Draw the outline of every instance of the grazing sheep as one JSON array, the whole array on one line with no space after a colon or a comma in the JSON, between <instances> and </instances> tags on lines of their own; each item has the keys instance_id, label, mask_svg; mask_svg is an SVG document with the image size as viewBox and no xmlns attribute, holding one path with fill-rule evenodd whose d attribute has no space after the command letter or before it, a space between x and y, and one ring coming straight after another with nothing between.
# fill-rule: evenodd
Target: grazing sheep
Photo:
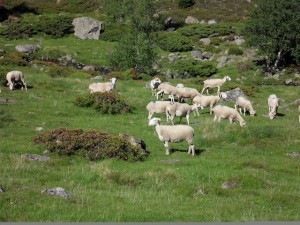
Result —
<instances>
[{"instance_id":1,"label":"grazing sheep","mask_svg":"<svg viewBox=\"0 0 300 225\"><path fill-rule=\"evenodd\" d=\"M168 101L151 101L146 107L149 113L148 115L148 119L149 121L152 117L154 113L159 113L157 114L166 113L166 108L169 103L170 105L170 102ZM168 120L168 115L167 117L167 122Z\"/></svg>"},{"instance_id":2,"label":"grazing sheep","mask_svg":"<svg viewBox=\"0 0 300 225\"><path fill-rule=\"evenodd\" d=\"M199 106L196 108L196 112L199 117L198 107L202 108L210 106L210 114L212 114L212 109L215 104L221 99L225 99L227 98L227 94L225 92L221 92L218 96L203 96L205 95L199 96L195 96L193 99L193 104Z\"/></svg>"},{"instance_id":3,"label":"grazing sheep","mask_svg":"<svg viewBox=\"0 0 300 225\"><path fill-rule=\"evenodd\" d=\"M113 88L114 89L116 82L116 78L111 78L110 81L112 82L100 83L93 83L89 85L90 93L99 92L103 92L101 93L108 92L112 92Z\"/></svg>"},{"instance_id":4,"label":"grazing sheep","mask_svg":"<svg viewBox=\"0 0 300 225\"><path fill-rule=\"evenodd\" d=\"M13 90L14 86L15 86L16 82L21 82L22 84L22 90L25 86L25 90L27 90L27 86L25 80L24 74L20 71L11 71L7 73L6 78L7 82L8 82L7 86L9 86L10 90Z\"/></svg>"},{"instance_id":5,"label":"grazing sheep","mask_svg":"<svg viewBox=\"0 0 300 225\"><path fill-rule=\"evenodd\" d=\"M184 84L180 83L175 86L178 88L184 88Z\"/></svg>"},{"instance_id":6,"label":"grazing sheep","mask_svg":"<svg viewBox=\"0 0 300 225\"><path fill-rule=\"evenodd\" d=\"M188 125L189 123L189 116L190 112L194 111L195 110L197 106L195 105L190 105L186 103L180 103L176 102L173 104L168 104L166 108L167 122L169 119L174 126L173 118L174 120L174 116L176 116L180 117L180 124L181 122L182 117L186 117L187 123Z\"/></svg>"},{"instance_id":7,"label":"grazing sheep","mask_svg":"<svg viewBox=\"0 0 300 225\"><path fill-rule=\"evenodd\" d=\"M156 91L158 87L161 83L161 80L157 77L153 79L150 81L150 87L152 91L152 95L156 95Z\"/></svg>"},{"instance_id":8,"label":"grazing sheep","mask_svg":"<svg viewBox=\"0 0 300 225\"><path fill-rule=\"evenodd\" d=\"M182 88L178 88L177 94L178 102L183 102L181 101L185 98L189 98L192 99L196 96L201 96L201 95L198 91L198 90L194 88L189 88L186 87Z\"/></svg>"},{"instance_id":9,"label":"grazing sheep","mask_svg":"<svg viewBox=\"0 0 300 225\"><path fill-rule=\"evenodd\" d=\"M241 126L245 126L246 124L245 120L242 117L238 112L236 109L228 107L228 106L216 105L213 109L214 116L215 115L213 120L216 121L218 118L218 122L220 122L221 119L229 119L230 123L231 123L236 120L239 121L240 125Z\"/></svg>"},{"instance_id":10,"label":"grazing sheep","mask_svg":"<svg viewBox=\"0 0 300 225\"><path fill-rule=\"evenodd\" d=\"M180 142L184 140L189 144L188 153L188 154L192 153L193 157L195 155L194 144L193 145L194 137L194 130L191 126L185 125L160 125L160 121L162 121L158 118L153 118L149 121L148 125L151 126L155 126L156 131L159 137L160 141L163 141L166 149L166 154L169 155L170 153L169 146L169 142Z\"/></svg>"},{"instance_id":11,"label":"grazing sheep","mask_svg":"<svg viewBox=\"0 0 300 225\"><path fill-rule=\"evenodd\" d=\"M156 97L158 101L158 96L160 95L167 94L165 95L170 95L171 103L175 103L174 96L176 96L179 88L177 88L174 86L168 83L162 83L158 86L157 90L159 91L156 93Z\"/></svg>"},{"instance_id":12,"label":"grazing sheep","mask_svg":"<svg viewBox=\"0 0 300 225\"><path fill-rule=\"evenodd\" d=\"M268 102L269 114L268 114L270 119L274 119L276 117L280 99L274 94L271 94L268 99Z\"/></svg>"},{"instance_id":13,"label":"grazing sheep","mask_svg":"<svg viewBox=\"0 0 300 225\"><path fill-rule=\"evenodd\" d=\"M222 79L209 79L202 82L204 82L204 86L201 92L201 94L206 90L207 90L207 94L209 94L208 89L211 88L217 87L218 89L217 93L220 93L220 88L227 80L229 81L232 79L228 76L226 76Z\"/></svg>"},{"instance_id":14,"label":"grazing sheep","mask_svg":"<svg viewBox=\"0 0 300 225\"><path fill-rule=\"evenodd\" d=\"M254 116L256 112L253 108L252 105L251 101L250 101L244 97L240 96L236 99L235 108L235 109L239 108L240 114L242 114L242 107L244 112L243 113L245 117L246 110L248 110L250 114L250 116Z\"/></svg>"}]
</instances>

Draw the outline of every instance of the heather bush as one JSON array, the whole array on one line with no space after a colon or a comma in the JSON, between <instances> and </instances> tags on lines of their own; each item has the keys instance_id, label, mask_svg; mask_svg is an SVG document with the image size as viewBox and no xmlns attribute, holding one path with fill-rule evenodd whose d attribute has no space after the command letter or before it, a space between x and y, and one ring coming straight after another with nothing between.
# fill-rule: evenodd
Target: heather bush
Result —
<instances>
[{"instance_id":1,"label":"heather bush","mask_svg":"<svg viewBox=\"0 0 300 225\"><path fill-rule=\"evenodd\" d=\"M229 48L228 53L230 55L242 55L243 54L243 50L241 49L237 46L233 46Z\"/></svg>"},{"instance_id":2,"label":"heather bush","mask_svg":"<svg viewBox=\"0 0 300 225\"><path fill-rule=\"evenodd\" d=\"M189 37L193 36L197 36L199 38L204 38L208 37L213 34L219 36L227 35L233 33L234 33L234 29L230 26L228 25L216 24L208 25L196 24L192 24L194 25L189 25L178 29L178 32L183 35Z\"/></svg>"},{"instance_id":3,"label":"heather bush","mask_svg":"<svg viewBox=\"0 0 300 225\"><path fill-rule=\"evenodd\" d=\"M187 76L185 77L192 77L203 76L207 77L212 75L217 72L217 70L215 66L210 62L202 62L195 60L181 60L176 62L175 62L172 67L172 69L176 71L180 74L183 74Z\"/></svg>"},{"instance_id":4,"label":"heather bush","mask_svg":"<svg viewBox=\"0 0 300 225\"><path fill-rule=\"evenodd\" d=\"M191 51L193 48L193 44L189 38L183 36L176 32L168 33L170 32L161 32L158 34L159 46L160 48L166 51L174 52L178 52Z\"/></svg>"},{"instance_id":5,"label":"heather bush","mask_svg":"<svg viewBox=\"0 0 300 225\"><path fill-rule=\"evenodd\" d=\"M81 107L91 107L95 109L97 111L103 114L119 114L123 113L132 112L133 108L133 107L127 104L126 105L125 99L120 96L119 94L115 93L105 93L95 92L97 93L92 93L87 95L78 97L74 100L74 104Z\"/></svg>"},{"instance_id":6,"label":"heather bush","mask_svg":"<svg viewBox=\"0 0 300 225\"><path fill-rule=\"evenodd\" d=\"M0 58L0 64L2 65L6 65L23 66L27 66L28 64L28 59L29 56L23 53L7 53L7 54Z\"/></svg>"},{"instance_id":7,"label":"heather bush","mask_svg":"<svg viewBox=\"0 0 300 225\"><path fill-rule=\"evenodd\" d=\"M90 160L98 160L108 158L114 158L131 161L139 161L143 160L146 155L146 151L141 148L137 146L134 146L120 136L111 135L105 132L92 130L86 131L80 129L76 129L72 130L64 128L60 128L40 133L32 139L36 144L45 145L50 152L55 152L61 155L71 155L78 154L83 156Z\"/></svg>"},{"instance_id":8,"label":"heather bush","mask_svg":"<svg viewBox=\"0 0 300 225\"><path fill-rule=\"evenodd\" d=\"M71 76L69 75L73 72L70 69L63 67L53 64L50 68L48 73L50 77L56 78L59 77L66 77Z\"/></svg>"}]
</instances>

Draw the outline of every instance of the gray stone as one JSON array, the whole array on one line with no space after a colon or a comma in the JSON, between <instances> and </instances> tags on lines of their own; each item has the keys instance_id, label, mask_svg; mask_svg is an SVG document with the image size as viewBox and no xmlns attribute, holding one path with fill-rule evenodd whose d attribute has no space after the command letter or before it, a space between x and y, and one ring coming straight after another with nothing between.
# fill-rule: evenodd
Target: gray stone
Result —
<instances>
[{"instance_id":1,"label":"gray stone","mask_svg":"<svg viewBox=\"0 0 300 225\"><path fill-rule=\"evenodd\" d=\"M222 56L217 59L218 65L217 63L217 68L222 68L236 61L231 57L227 56Z\"/></svg>"},{"instance_id":2,"label":"gray stone","mask_svg":"<svg viewBox=\"0 0 300 225\"><path fill-rule=\"evenodd\" d=\"M22 53L26 53L31 54L36 52L42 48L38 45L26 44L22 45L18 45L15 47L16 51Z\"/></svg>"},{"instance_id":3,"label":"gray stone","mask_svg":"<svg viewBox=\"0 0 300 225\"><path fill-rule=\"evenodd\" d=\"M82 70L87 71L95 71L95 67L93 66L84 66L82 69Z\"/></svg>"},{"instance_id":4,"label":"gray stone","mask_svg":"<svg viewBox=\"0 0 300 225\"><path fill-rule=\"evenodd\" d=\"M227 95L226 101L235 102L238 97L240 96L244 96L244 92L239 88L235 88L235 89L228 91L225 92Z\"/></svg>"},{"instance_id":5,"label":"gray stone","mask_svg":"<svg viewBox=\"0 0 300 225\"><path fill-rule=\"evenodd\" d=\"M0 193L3 192L5 192L4 188L0 185Z\"/></svg>"},{"instance_id":6,"label":"gray stone","mask_svg":"<svg viewBox=\"0 0 300 225\"><path fill-rule=\"evenodd\" d=\"M49 161L50 159L50 157L38 155L39 154L25 154L21 156L24 157L30 160L43 161Z\"/></svg>"},{"instance_id":7,"label":"gray stone","mask_svg":"<svg viewBox=\"0 0 300 225\"><path fill-rule=\"evenodd\" d=\"M198 60L202 59L202 52L199 50L193 50L195 51L191 51L192 58L196 60Z\"/></svg>"},{"instance_id":8,"label":"gray stone","mask_svg":"<svg viewBox=\"0 0 300 225\"><path fill-rule=\"evenodd\" d=\"M43 130L43 128L41 127L37 127L36 126L35 131L39 132Z\"/></svg>"},{"instance_id":9,"label":"gray stone","mask_svg":"<svg viewBox=\"0 0 300 225\"><path fill-rule=\"evenodd\" d=\"M285 154L288 156L295 157L300 157L300 152L290 152Z\"/></svg>"},{"instance_id":10,"label":"gray stone","mask_svg":"<svg viewBox=\"0 0 300 225\"><path fill-rule=\"evenodd\" d=\"M200 23L198 19L192 16L187 16L185 20L185 23L188 24L199 24Z\"/></svg>"},{"instance_id":11,"label":"gray stone","mask_svg":"<svg viewBox=\"0 0 300 225\"><path fill-rule=\"evenodd\" d=\"M46 189L42 191L42 193L46 193L50 195L56 195L61 197L66 198L70 197L70 194L69 193L65 191L66 190L60 187L56 187L54 188Z\"/></svg>"},{"instance_id":12,"label":"gray stone","mask_svg":"<svg viewBox=\"0 0 300 225\"><path fill-rule=\"evenodd\" d=\"M209 25L218 23L215 21L217 20L212 19L207 22Z\"/></svg>"},{"instance_id":13,"label":"gray stone","mask_svg":"<svg viewBox=\"0 0 300 225\"><path fill-rule=\"evenodd\" d=\"M199 40L202 44L206 45L209 45L211 42L210 38L202 38Z\"/></svg>"},{"instance_id":14,"label":"gray stone","mask_svg":"<svg viewBox=\"0 0 300 225\"><path fill-rule=\"evenodd\" d=\"M293 84L293 80L292 79L288 79L283 82L287 85L292 85Z\"/></svg>"},{"instance_id":15,"label":"gray stone","mask_svg":"<svg viewBox=\"0 0 300 225\"><path fill-rule=\"evenodd\" d=\"M95 80L93 79L104 80L103 76L99 75L98 76L91 78L91 79Z\"/></svg>"},{"instance_id":16,"label":"gray stone","mask_svg":"<svg viewBox=\"0 0 300 225\"><path fill-rule=\"evenodd\" d=\"M245 41L244 39L240 38L239 38L235 40L236 45L238 45L238 46L243 44Z\"/></svg>"},{"instance_id":17,"label":"gray stone","mask_svg":"<svg viewBox=\"0 0 300 225\"><path fill-rule=\"evenodd\" d=\"M226 181L222 184L221 188L224 189L232 189L237 187L239 185L234 181Z\"/></svg>"},{"instance_id":18,"label":"gray stone","mask_svg":"<svg viewBox=\"0 0 300 225\"><path fill-rule=\"evenodd\" d=\"M207 60L211 59L213 56L213 54L211 53L206 53L202 54L202 59Z\"/></svg>"},{"instance_id":19,"label":"gray stone","mask_svg":"<svg viewBox=\"0 0 300 225\"><path fill-rule=\"evenodd\" d=\"M100 32L102 28L103 22L92 18L86 17L82 17L78 18L75 18L72 23L72 24L74 27L75 32L75 36L81 39L94 39L98 40L100 36Z\"/></svg>"}]
</instances>

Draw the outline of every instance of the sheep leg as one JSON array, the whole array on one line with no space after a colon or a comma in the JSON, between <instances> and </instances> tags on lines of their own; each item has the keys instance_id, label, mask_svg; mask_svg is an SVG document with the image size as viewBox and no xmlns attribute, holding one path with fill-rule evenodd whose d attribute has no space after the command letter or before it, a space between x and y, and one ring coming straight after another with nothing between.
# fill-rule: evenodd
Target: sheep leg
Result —
<instances>
[{"instance_id":1,"label":"sheep leg","mask_svg":"<svg viewBox=\"0 0 300 225\"><path fill-rule=\"evenodd\" d=\"M246 108L244 106L244 113L243 113L245 117L246 112Z\"/></svg>"},{"instance_id":2,"label":"sheep leg","mask_svg":"<svg viewBox=\"0 0 300 225\"><path fill-rule=\"evenodd\" d=\"M233 122L233 118L230 117L229 120L231 125Z\"/></svg>"},{"instance_id":3,"label":"sheep leg","mask_svg":"<svg viewBox=\"0 0 300 225\"><path fill-rule=\"evenodd\" d=\"M187 124L189 125L189 114L186 115Z\"/></svg>"},{"instance_id":4,"label":"sheep leg","mask_svg":"<svg viewBox=\"0 0 300 225\"><path fill-rule=\"evenodd\" d=\"M165 140L164 145L166 149L166 155L170 155L169 146L168 142L166 141Z\"/></svg>"},{"instance_id":5,"label":"sheep leg","mask_svg":"<svg viewBox=\"0 0 300 225\"><path fill-rule=\"evenodd\" d=\"M220 92L220 86L217 87L218 89L217 93L219 94Z\"/></svg>"},{"instance_id":6,"label":"sheep leg","mask_svg":"<svg viewBox=\"0 0 300 225\"><path fill-rule=\"evenodd\" d=\"M213 106L211 103L210 108L210 114L212 114L212 110Z\"/></svg>"},{"instance_id":7,"label":"sheep leg","mask_svg":"<svg viewBox=\"0 0 300 225\"><path fill-rule=\"evenodd\" d=\"M158 101L158 96L162 94L164 91L162 90L156 93L156 98Z\"/></svg>"},{"instance_id":8,"label":"sheep leg","mask_svg":"<svg viewBox=\"0 0 300 225\"><path fill-rule=\"evenodd\" d=\"M154 114L149 112L148 116L148 120L150 120L152 117L153 115Z\"/></svg>"},{"instance_id":9,"label":"sheep leg","mask_svg":"<svg viewBox=\"0 0 300 225\"><path fill-rule=\"evenodd\" d=\"M201 96L202 95L206 88L207 87L204 87L201 92Z\"/></svg>"},{"instance_id":10,"label":"sheep leg","mask_svg":"<svg viewBox=\"0 0 300 225\"><path fill-rule=\"evenodd\" d=\"M172 93L170 97L171 104L174 104L175 100L174 99L174 95Z\"/></svg>"},{"instance_id":11,"label":"sheep leg","mask_svg":"<svg viewBox=\"0 0 300 225\"><path fill-rule=\"evenodd\" d=\"M221 115L218 119L218 122L222 121L221 120Z\"/></svg>"},{"instance_id":12,"label":"sheep leg","mask_svg":"<svg viewBox=\"0 0 300 225\"><path fill-rule=\"evenodd\" d=\"M217 120L217 116L215 114L213 121L216 121Z\"/></svg>"},{"instance_id":13,"label":"sheep leg","mask_svg":"<svg viewBox=\"0 0 300 225\"><path fill-rule=\"evenodd\" d=\"M22 81L22 90L23 88L24 86L26 91L27 91L27 86L24 79L20 80Z\"/></svg>"}]
</instances>

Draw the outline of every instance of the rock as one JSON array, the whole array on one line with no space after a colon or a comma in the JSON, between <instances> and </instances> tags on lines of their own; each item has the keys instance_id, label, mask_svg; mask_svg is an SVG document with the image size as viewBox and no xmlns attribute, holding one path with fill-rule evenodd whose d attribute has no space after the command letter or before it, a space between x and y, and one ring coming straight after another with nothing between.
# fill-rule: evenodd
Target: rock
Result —
<instances>
[{"instance_id":1,"label":"rock","mask_svg":"<svg viewBox=\"0 0 300 225\"><path fill-rule=\"evenodd\" d=\"M213 54L211 53L206 53L202 54L202 59L205 60L210 60L212 58Z\"/></svg>"},{"instance_id":2,"label":"rock","mask_svg":"<svg viewBox=\"0 0 300 225\"><path fill-rule=\"evenodd\" d=\"M210 38L202 38L199 40L202 44L206 45L209 45L211 42Z\"/></svg>"},{"instance_id":3,"label":"rock","mask_svg":"<svg viewBox=\"0 0 300 225\"><path fill-rule=\"evenodd\" d=\"M200 23L198 19L192 16L187 16L185 20L185 23L188 24L199 24Z\"/></svg>"},{"instance_id":4,"label":"rock","mask_svg":"<svg viewBox=\"0 0 300 225\"><path fill-rule=\"evenodd\" d=\"M177 53L170 53L168 56L169 62L173 62L177 57L179 54Z\"/></svg>"},{"instance_id":5,"label":"rock","mask_svg":"<svg viewBox=\"0 0 300 225\"><path fill-rule=\"evenodd\" d=\"M292 85L293 84L293 80L292 79L288 79L283 82L287 85Z\"/></svg>"},{"instance_id":6,"label":"rock","mask_svg":"<svg viewBox=\"0 0 300 225\"><path fill-rule=\"evenodd\" d=\"M5 192L4 188L0 185L0 193Z\"/></svg>"},{"instance_id":7,"label":"rock","mask_svg":"<svg viewBox=\"0 0 300 225\"><path fill-rule=\"evenodd\" d=\"M149 153L146 149L146 145L144 141L133 136L126 134L119 134L119 136L129 142L131 145L136 146L142 149L144 155L148 155Z\"/></svg>"},{"instance_id":8,"label":"rock","mask_svg":"<svg viewBox=\"0 0 300 225\"><path fill-rule=\"evenodd\" d=\"M295 157L300 157L300 152L290 152L285 154L288 156Z\"/></svg>"},{"instance_id":9,"label":"rock","mask_svg":"<svg viewBox=\"0 0 300 225\"><path fill-rule=\"evenodd\" d=\"M43 130L43 128L41 127L37 127L36 126L35 131L39 132Z\"/></svg>"},{"instance_id":10,"label":"rock","mask_svg":"<svg viewBox=\"0 0 300 225\"><path fill-rule=\"evenodd\" d=\"M195 50L191 51L192 58L196 60L198 60L202 59L202 52L199 50Z\"/></svg>"},{"instance_id":11,"label":"rock","mask_svg":"<svg viewBox=\"0 0 300 225\"><path fill-rule=\"evenodd\" d=\"M66 190L60 187L56 187L54 188L46 189L40 192L45 193L46 193L50 195L56 195L62 197L67 198L71 195L69 193L65 191Z\"/></svg>"},{"instance_id":12,"label":"rock","mask_svg":"<svg viewBox=\"0 0 300 225\"><path fill-rule=\"evenodd\" d=\"M2 54L6 53L5 49L0 48L0 54Z\"/></svg>"},{"instance_id":13,"label":"rock","mask_svg":"<svg viewBox=\"0 0 300 225\"><path fill-rule=\"evenodd\" d=\"M237 39L233 42L237 43L235 44L239 46L240 45L241 45L246 41L244 39L240 38Z\"/></svg>"},{"instance_id":14,"label":"rock","mask_svg":"<svg viewBox=\"0 0 300 225\"><path fill-rule=\"evenodd\" d=\"M103 76L99 75L97 76L90 79L93 79L104 80Z\"/></svg>"},{"instance_id":15,"label":"rock","mask_svg":"<svg viewBox=\"0 0 300 225\"><path fill-rule=\"evenodd\" d=\"M16 51L22 53L26 53L31 54L36 52L42 48L38 45L26 44L22 45L18 45L15 47Z\"/></svg>"},{"instance_id":16,"label":"rock","mask_svg":"<svg viewBox=\"0 0 300 225\"><path fill-rule=\"evenodd\" d=\"M235 62L235 61L232 57L226 56L222 56L217 59L218 65L217 63L217 68L222 68L230 64L231 63Z\"/></svg>"},{"instance_id":17,"label":"rock","mask_svg":"<svg viewBox=\"0 0 300 225\"><path fill-rule=\"evenodd\" d=\"M224 189L229 189L236 188L238 186L236 182L234 181L226 181L222 184L221 188Z\"/></svg>"},{"instance_id":18,"label":"rock","mask_svg":"<svg viewBox=\"0 0 300 225\"><path fill-rule=\"evenodd\" d=\"M239 88L235 88L235 89L228 91L225 92L227 95L226 101L235 102L238 97L240 96L244 96L244 92Z\"/></svg>"},{"instance_id":19,"label":"rock","mask_svg":"<svg viewBox=\"0 0 300 225\"><path fill-rule=\"evenodd\" d=\"M50 157L38 155L39 154L25 154L21 156L29 159L29 160L44 161L49 161L50 159Z\"/></svg>"},{"instance_id":20,"label":"rock","mask_svg":"<svg viewBox=\"0 0 300 225\"><path fill-rule=\"evenodd\" d=\"M74 27L75 32L75 36L81 39L94 39L98 40L100 36L100 32L102 28L103 22L100 21L92 18L86 17L81 17L79 18L75 18L72 23L72 24Z\"/></svg>"},{"instance_id":21,"label":"rock","mask_svg":"<svg viewBox=\"0 0 300 225\"><path fill-rule=\"evenodd\" d=\"M207 22L209 25L218 23L215 21L217 20L211 19L213 20L210 20Z\"/></svg>"},{"instance_id":22,"label":"rock","mask_svg":"<svg viewBox=\"0 0 300 225\"><path fill-rule=\"evenodd\" d=\"M84 66L82 69L82 70L87 71L95 71L95 67L93 66Z\"/></svg>"}]
</instances>

